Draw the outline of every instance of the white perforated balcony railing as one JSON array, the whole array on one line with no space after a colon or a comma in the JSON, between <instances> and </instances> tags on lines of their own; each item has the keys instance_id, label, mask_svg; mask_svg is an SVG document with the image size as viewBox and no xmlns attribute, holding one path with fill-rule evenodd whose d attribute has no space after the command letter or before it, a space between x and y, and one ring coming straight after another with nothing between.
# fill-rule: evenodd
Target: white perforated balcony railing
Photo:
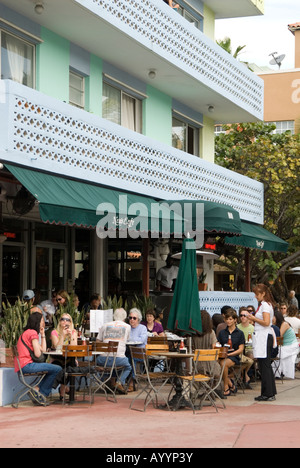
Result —
<instances>
[{"instance_id":1,"label":"white perforated balcony railing","mask_svg":"<svg viewBox=\"0 0 300 468\"><path fill-rule=\"evenodd\" d=\"M178 14L161 0L110 0L74 0L78 3L121 30L149 49L202 83L206 87L216 92L224 98L231 101L259 119L263 119L264 84L262 80L251 72L248 69Z\"/></svg>"},{"instance_id":2,"label":"white perforated balcony railing","mask_svg":"<svg viewBox=\"0 0 300 468\"><path fill-rule=\"evenodd\" d=\"M227 204L238 210L242 219L263 224L263 184L158 142L109 122L101 118L44 95L36 91L13 82L0 80L0 157L2 161L91 182L114 188L147 195L163 199L201 199Z\"/></svg>"}]
</instances>

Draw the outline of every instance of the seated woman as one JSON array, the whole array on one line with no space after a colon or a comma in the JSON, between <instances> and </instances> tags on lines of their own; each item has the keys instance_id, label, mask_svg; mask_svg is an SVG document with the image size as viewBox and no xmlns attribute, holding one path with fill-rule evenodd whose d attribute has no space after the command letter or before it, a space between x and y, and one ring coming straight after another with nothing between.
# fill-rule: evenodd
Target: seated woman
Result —
<instances>
[{"instance_id":1,"label":"seated woman","mask_svg":"<svg viewBox=\"0 0 300 468\"><path fill-rule=\"evenodd\" d=\"M197 332L196 335L192 335L192 343L193 349L213 349L217 341L216 335L213 326L213 322L211 317L209 313L205 310L201 310L202 329L202 333ZM218 362L212 361L214 362L199 362L197 365L197 371L200 373L212 373L215 381L219 381L221 371L221 367ZM223 395L223 389L221 384L217 389L218 394L222 399Z\"/></svg>"},{"instance_id":2,"label":"seated woman","mask_svg":"<svg viewBox=\"0 0 300 468\"><path fill-rule=\"evenodd\" d=\"M155 310L149 309L146 313L146 320L141 322L141 324L146 326L147 330L147 331L150 335L151 336L165 336L165 335L162 324L156 321L156 315L154 311Z\"/></svg>"},{"instance_id":3,"label":"seated woman","mask_svg":"<svg viewBox=\"0 0 300 468\"><path fill-rule=\"evenodd\" d=\"M276 370L275 377L281 377L281 375L288 378L293 379L295 378L295 366L296 360L299 350L299 344L297 340L296 335L293 329L289 323L285 319L282 314L279 310L275 309L274 319L275 318L277 327L279 327L280 331L280 336L283 337L283 344L278 355L279 359L280 357L279 367L273 366Z\"/></svg>"},{"instance_id":4,"label":"seated woman","mask_svg":"<svg viewBox=\"0 0 300 468\"><path fill-rule=\"evenodd\" d=\"M245 338L244 333L237 328L237 322L238 318L237 314L235 310L230 308L226 311L225 316L225 321L227 325L226 329L220 331L218 338L219 342L223 346L227 345L231 339L231 349L228 350L228 356L226 359L223 376L224 386L224 396L229 396L231 393L236 391L235 387L228 375L229 373L229 369L240 362L241 356L244 350L245 342Z\"/></svg>"},{"instance_id":5,"label":"seated woman","mask_svg":"<svg viewBox=\"0 0 300 468\"><path fill-rule=\"evenodd\" d=\"M42 314L38 312L34 312L29 316L27 324L23 333L19 339L17 345L20 365L24 373L28 374L47 371L47 373L39 385L39 387L35 387L34 391L29 393L30 396L35 403L44 406L47 401L46 399L52 391L52 388L56 388L62 380L62 371L61 367L53 364L34 362L26 345L32 350L37 358L41 356L42 352L46 352L45 323L44 318ZM15 359L15 372L19 371L17 360ZM41 345L39 342L39 333L41 336Z\"/></svg>"},{"instance_id":6,"label":"seated woman","mask_svg":"<svg viewBox=\"0 0 300 468\"><path fill-rule=\"evenodd\" d=\"M60 318L59 323L57 328L51 332L51 343L53 349L61 349L63 345L77 345L77 339L78 337L77 332L74 328L72 317L68 313L63 313Z\"/></svg>"},{"instance_id":7,"label":"seated woman","mask_svg":"<svg viewBox=\"0 0 300 468\"><path fill-rule=\"evenodd\" d=\"M70 300L70 297L67 291L63 290L61 290L57 292L57 294L56 298L59 309L61 308L59 307L63 307L67 306Z\"/></svg>"}]
</instances>

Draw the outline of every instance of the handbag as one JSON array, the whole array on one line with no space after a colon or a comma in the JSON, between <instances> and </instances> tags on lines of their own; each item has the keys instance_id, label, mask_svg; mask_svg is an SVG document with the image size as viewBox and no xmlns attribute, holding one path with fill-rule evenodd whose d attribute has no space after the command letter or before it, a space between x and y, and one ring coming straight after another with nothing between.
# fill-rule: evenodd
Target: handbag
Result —
<instances>
[{"instance_id":1,"label":"handbag","mask_svg":"<svg viewBox=\"0 0 300 468\"><path fill-rule=\"evenodd\" d=\"M44 354L43 353L38 357L36 357L34 353L28 346L24 341L21 334L21 340L24 345L28 350L30 354L32 361L36 363L44 363L46 360L46 358Z\"/></svg>"}]
</instances>

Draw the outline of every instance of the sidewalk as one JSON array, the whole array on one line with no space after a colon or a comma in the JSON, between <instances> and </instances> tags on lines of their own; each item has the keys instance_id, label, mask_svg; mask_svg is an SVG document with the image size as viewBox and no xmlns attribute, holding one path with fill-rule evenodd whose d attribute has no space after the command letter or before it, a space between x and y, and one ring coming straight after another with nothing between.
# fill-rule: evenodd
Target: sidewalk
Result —
<instances>
[{"instance_id":1,"label":"sidewalk","mask_svg":"<svg viewBox=\"0 0 300 468\"><path fill-rule=\"evenodd\" d=\"M174 412L156 410L150 404L145 413L128 409L134 393L118 397L118 403L107 402L103 397L96 395L94 405L78 404L71 407L55 404L45 408L32 406L32 402L24 403L17 410L10 407L0 408L0 448L78 448L83 447L87 448L128 449L132 448L171 449L177 450L184 449L213 448L300 448L300 373L296 372L296 380L282 382L277 381L277 398L275 402L259 403L253 400L260 392L260 382L256 384L252 390L246 390L244 395L241 391L225 400L226 410L220 409L217 414L212 407L206 407L195 416L189 408Z\"/></svg>"}]
</instances>

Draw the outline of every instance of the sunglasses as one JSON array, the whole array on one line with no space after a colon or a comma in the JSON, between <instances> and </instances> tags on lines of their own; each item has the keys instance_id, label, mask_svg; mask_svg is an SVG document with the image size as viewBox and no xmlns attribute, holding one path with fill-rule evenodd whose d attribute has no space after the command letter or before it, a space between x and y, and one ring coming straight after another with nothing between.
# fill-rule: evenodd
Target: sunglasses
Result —
<instances>
[{"instance_id":1,"label":"sunglasses","mask_svg":"<svg viewBox=\"0 0 300 468\"><path fill-rule=\"evenodd\" d=\"M68 318L61 318L60 321L70 322L72 321Z\"/></svg>"},{"instance_id":2,"label":"sunglasses","mask_svg":"<svg viewBox=\"0 0 300 468\"><path fill-rule=\"evenodd\" d=\"M248 317L248 316L243 314L241 315L239 316L241 317Z\"/></svg>"},{"instance_id":3,"label":"sunglasses","mask_svg":"<svg viewBox=\"0 0 300 468\"><path fill-rule=\"evenodd\" d=\"M137 320L137 317L131 317L130 315L129 320Z\"/></svg>"},{"instance_id":4,"label":"sunglasses","mask_svg":"<svg viewBox=\"0 0 300 468\"><path fill-rule=\"evenodd\" d=\"M56 298L57 301L62 301L64 299L62 298Z\"/></svg>"}]
</instances>

